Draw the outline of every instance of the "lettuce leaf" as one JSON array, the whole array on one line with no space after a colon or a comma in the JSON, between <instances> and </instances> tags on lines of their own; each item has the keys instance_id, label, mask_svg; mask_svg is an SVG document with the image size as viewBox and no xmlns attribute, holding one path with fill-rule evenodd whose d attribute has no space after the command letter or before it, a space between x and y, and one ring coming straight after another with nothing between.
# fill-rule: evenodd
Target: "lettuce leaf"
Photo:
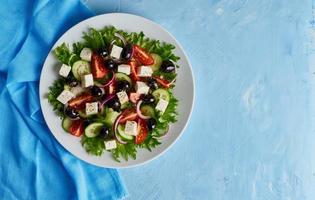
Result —
<instances>
[{"instance_id":1,"label":"lettuce leaf","mask_svg":"<svg viewBox=\"0 0 315 200\"><path fill-rule=\"evenodd\" d=\"M57 99L57 98L59 95L64 89L65 79L61 78L56 80L55 80L52 86L49 87L48 96L48 101L53 107L53 109L57 115L63 118L64 116L64 111L63 113L64 107L64 105L60 102Z\"/></svg>"}]
</instances>

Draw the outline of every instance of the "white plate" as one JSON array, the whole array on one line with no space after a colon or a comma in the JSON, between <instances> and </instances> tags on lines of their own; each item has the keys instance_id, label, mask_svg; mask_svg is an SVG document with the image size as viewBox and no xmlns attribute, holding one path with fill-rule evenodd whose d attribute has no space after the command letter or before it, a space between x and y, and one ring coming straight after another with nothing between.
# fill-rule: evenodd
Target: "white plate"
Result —
<instances>
[{"instance_id":1,"label":"white plate","mask_svg":"<svg viewBox=\"0 0 315 200\"><path fill-rule=\"evenodd\" d=\"M130 159L126 162L121 158L121 162L117 162L112 158L110 153L106 152L100 157L94 156L87 154L83 147L81 146L80 139L64 132L61 126L61 121L54 113L51 106L47 100L47 94L49 86L58 78L57 67L60 64L50 51L47 57L42 70L40 80L40 101L43 114L49 128L55 137L62 146L77 157L89 163L102 167L121 168L134 166L145 163L157 157L167 150L179 137L185 128L189 120L192 111L194 99L194 81L191 66L185 53L182 48L172 35L159 25L145 18L133 15L120 13L114 13L96 16L83 21L75 25L59 38L52 49L64 43L71 43L82 40L82 33L90 27L101 28L108 25L112 25L119 29L125 30L129 32L138 32L143 31L147 37L156 39L174 44L176 47L175 54L180 57L177 83L174 91L176 96L179 100L179 117L177 122L171 126L167 136L161 140L162 144L150 152L145 149L138 150L136 160Z\"/></svg>"}]
</instances>

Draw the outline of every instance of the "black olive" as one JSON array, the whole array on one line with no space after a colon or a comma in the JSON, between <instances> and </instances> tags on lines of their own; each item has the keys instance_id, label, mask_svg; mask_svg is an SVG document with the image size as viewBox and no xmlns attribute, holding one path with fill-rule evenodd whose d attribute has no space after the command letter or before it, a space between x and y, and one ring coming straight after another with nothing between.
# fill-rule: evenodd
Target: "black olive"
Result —
<instances>
[{"instance_id":1,"label":"black olive","mask_svg":"<svg viewBox=\"0 0 315 200\"><path fill-rule=\"evenodd\" d=\"M108 56L109 54L108 50L106 49L108 48L103 48L99 50L99 54L104 58Z\"/></svg>"},{"instance_id":2,"label":"black olive","mask_svg":"<svg viewBox=\"0 0 315 200\"><path fill-rule=\"evenodd\" d=\"M83 122L83 126L86 127L91 124L91 121L87 119L86 118Z\"/></svg>"},{"instance_id":3,"label":"black olive","mask_svg":"<svg viewBox=\"0 0 315 200\"><path fill-rule=\"evenodd\" d=\"M104 139L108 138L110 134L110 129L108 127L104 126L103 126L100 131L99 136Z\"/></svg>"},{"instance_id":4,"label":"black olive","mask_svg":"<svg viewBox=\"0 0 315 200\"><path fill-rule=\"evenodd\" d=\"M96 86L92 86L90 89L91 93L94 97L101 97L103 95L103 91L100 87Z\"/></svg>"},{"instance_id":5,"label":"black olive","mask_svg":"<svg viewBox=\"0 0 315 200\"><path fill-rule=\"evenodd\" d=\"M154 90L158 88L158 84L156 80L152 78L149 78L147 82L147 83L150 88L150 89Z\"/></svg>"},{"instance_id":6,"label":"black olive","mask_svg":"<svg viewBox=\"0 0 315 200\"><path fill-rule=\"evenodd\" d=\"M155 101L155 99L153 95L152 94L149 94L142 96L142 99L143 103L150 104L154 103Z\"/></svg>"},{"instance_id":7,"label":"black olive","mask_svg":"<svg viewBox=\"0 0 315 200\"><path fill-rule=\"evenodd\" d=\"M127 92L130 91L131 87L131 85L128 81L124 80L119 81L117 83L116 88L118 92L125 91Z\"/></svg>"},{"instance_id":8,"label":"black olive","mask_svg":"<svg viewBox=\"0 0 315 200\"><path fill-rule=\"evenodd\" d=\"M128 43L123 49L121 54L121 58L127 60L129 60L132 56L133 52L133 48L132 44Z\"/></svg>"},{"instance_id":9,"label":"black olive","mask_svg":"<svg viewBox=\"0 0 315 200\"><path fill-rule=\"evenodd\" d=\"M156 126L156 120L152 118L150 118L147 122L147 126L150 131L154 129Z\"/></svg>"},{"instance_id":10,"label":"black olive","mask_svg":"<svg viewBox=\"0 0 315 200\"><path fill-rule=\"evenodd\" d=\"M65 110L65 115L72 119L74 119L78 117L79 115L79 113L74 109L70 107L67 107Z\"/></svg>"},{"instance_id":11,"label":"black olive","mask_svg":"<svg viewBox=\"0 0 315 200\"><path fill-rule=\"evenodd\" d=\"M116 97L114 97L114 98L110 100L107 104L109 105L107 106L111 108L115 111L120 112L121 103L120 102L118 98Z\"/></svg>"},{"instance_id":12,"label":"black olive","mask_svg":"<svg viewBox=\"0 0 315 200\"><path fill-rule=\"evenodd\" d=\"M71 76L67 77L66 81L68 85L69 84L70 87L74 87L78 85L78 82L74 77Z\"/></svg>"},{"instance_id":13,"label":"black olive","mask_svg":"<svg viewBox=\"0 0 315 200\"><path fill-rule=\"evenodd\" d=\"M110 59L107 60L106 59L104 63L106 68L110 70L116 70L117 68L117 63L114 62L114 60Z\"/></svg>"},{"instance_id":14,"label":"black olive","mask_svg":"<svg viewBox=\"0 0 315 200\"><path fill-rule=\"evenodd\" d=\"M160 66L161 71L166 72L172 72L175 70L175 66L174 63L169 60L165 60L167 61L163 61L161 67Z\"/></svg>"}]
</instances>

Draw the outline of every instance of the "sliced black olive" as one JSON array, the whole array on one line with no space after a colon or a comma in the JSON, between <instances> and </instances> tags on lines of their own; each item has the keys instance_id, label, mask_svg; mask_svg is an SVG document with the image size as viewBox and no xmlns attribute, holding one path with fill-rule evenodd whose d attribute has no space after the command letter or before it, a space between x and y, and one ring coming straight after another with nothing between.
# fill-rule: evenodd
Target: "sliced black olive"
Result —
<instances>
[{"instance_id":1,"label":"sliced black olive","mask_svg":"<svg viewBox=\"0 0 315 200\"><path fill-rule=\"evenodd\" d=\"M161 67L160 66L161 71L166 72L172 72L175 70L175 66L174 63L169 60L165 60L167 61L163 61Z\"/></svg>"},{"instance_id":2,"label":"sliced black olive","mask_svg":"<svg viewBox=\"0 0 315 200\"><path fill-rule=\"evenodd\" d=\"M108 56L109 54L108 50L106 49L108 48L103 48L99 50L99 54L104 58Z\"/></svg>"},{"instance_id":3,"label":"sliced black olive","mask_svg":"<svg viewBox=\"0 0 315 200\"><path fill-rule=\"evenodd\" d=\"M118 98L114 97L116 98L111 99L107 104L109 105L107 106L111 108L115 111L120 112L121 108L121 104Z\"/></svg>"},{"instance_id":4,"label":"sliced black olive","mask_svg":"<svg viewBox=\"0 0 315 200\"><path fill-rule=\"evenodd\" d=\"M150 118L147 122L147 126L150 131L154 129L156 126L156 120L152 118Z\"/></svg>"},{"instance_id":5,"label":"sliced black olive","mask_svg":"<svg viewBox=\"0 0 315 200\"><path fill-rule=\"evenodd\" d=\"M67 84L71 87L74 87L78 85L78 82L74 77L70 76L69 77L68 76L66 80Z\"/></svg>"},{"instance_id":6,"label":"sliced black olive","mask_svg":"<svg viewBox=\"0 0 315 200\"><path fill-rule=\"evenodd\" d=\"M110 70L116 70L118 65L116 65L118 64L113 61L115 60L109 59L107 60L105 60L104 63L106 68Z\"/></svg>"},{"instance_id":7,"label":"sliced black olive","mask_svg":"<svg viewBox=\"0 0 315 200\"><path fill-rule=\"evenodd\" d=\"M94 97L101 97L103 95L103 91L100 87L96 86L92 86L90 89L91 93Z\"/></svg>"},{"instance_id":8,"label":"sliced black olive","mask_svg":"<svg viewBox=\"0 0 315 200\"><path fill-rule=\"evenodd\" d=\"M86 127L91 124L91 121L87 119L86 118L83 122L83 126Z\"/></svg>"},{"instance_id":9,"label":"sliced black olive","mask_svg":"<svg viewBox=\"0 0 315 200\"><path fill-rule=\"evenodd\" d=\"M74 109L70 107L67 107L65 110L65 115L72 119L74 119L78 117L79 115L79 113Z\"/></svg>"},{"instance_id":10,"label":"sliced black olive","mask_svg":"<svg viewBox=\"0 0 315 200\"><path fill-rule=\"evenodd\" d=\"M150 88L150 89L154 90L158 88L158 84L156 80L152 78L149 78L147 82L147 83Z\"/></svg>"},{"instance_id":11,"label":"sliced black olive","mask_svg":"<svg viewBox=\"0 0 315 200\"><path fill-rule=\"evenodd\" d=\"M130 83L129 82L125 80L122 80L117 82L116 88L118 92L122 91L126 91L126 92L130 91L131 87Z\"/></svg>"},{"instance_id":12,"label":"sliced black olive","mask_svg":"<svg viewBox=\"0 0 315 200\"><path fill-rule=\"evenodd\" d=\"M154 103L155 101L155 99L153 95L152 94L149 94L142 96L142 99L143 103L150 104Z\"/></svg>"},{"instance_id":13,"label":"sliced black olive","mask_svg":"<svg viewBox=\"0 0 315 200\"><path fill-rule=\"evenodd\" d=\"M110 129L108 127L104 126L103 126L100 131L99 136L100 137L104 139L108 138L110 134Z\"/></svg>"},{"instance_id":14,"label":"sliced black olive","mask_svg":"<svg viewBox=\"0 0 315 200\"><path fill-rule=\"evenodd\" d=\"M127 60L129 60L132 56L133 52L133 48L132 44L128 43L123 49L122 53L121 54L121 58Z\"/></svg>"}]
</instances>

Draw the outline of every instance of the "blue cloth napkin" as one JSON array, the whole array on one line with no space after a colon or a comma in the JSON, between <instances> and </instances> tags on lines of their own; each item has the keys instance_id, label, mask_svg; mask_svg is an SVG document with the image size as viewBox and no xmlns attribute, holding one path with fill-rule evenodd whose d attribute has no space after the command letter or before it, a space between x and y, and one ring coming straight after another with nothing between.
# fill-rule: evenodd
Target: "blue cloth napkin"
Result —
<instances>
[{"instance_id":1,"label":"blue cloth napkin","mask_svg":"<svg viewBox=\"0 0 315 200\"><path fill-rule=\"evenodd\" d=\"M59 145L50 132L45 123L40 110L38 93L39 77L43 63L48 52L57 38L69 28L80 21L93 15L79 0L50 0L26 1L22 0L13 2L0 0L0 56L1 60L0 67L0 199L120 199L126 195L126 191L116 170L100 168L88 164L74 157Z\"/></svg>"}]
</instances>

